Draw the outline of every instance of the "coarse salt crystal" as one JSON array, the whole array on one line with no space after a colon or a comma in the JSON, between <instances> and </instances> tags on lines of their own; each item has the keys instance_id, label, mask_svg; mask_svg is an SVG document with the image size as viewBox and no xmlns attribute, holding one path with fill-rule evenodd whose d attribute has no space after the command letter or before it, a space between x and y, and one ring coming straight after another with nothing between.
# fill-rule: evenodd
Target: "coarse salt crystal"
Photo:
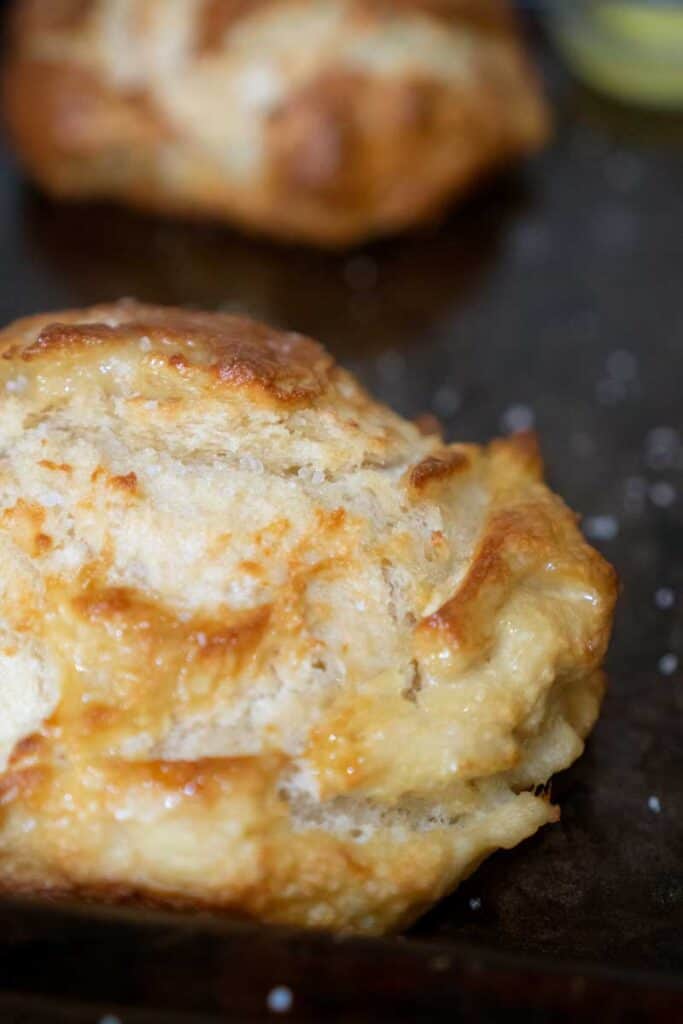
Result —
<instances>
[{"instance_id":1,"label":"coarse salt crystal","mask_svg":"<svg viewBox=\"0 0 683 1024\"><path fill-rule=\"evenodd\" d=\"M659 814L661 811L661 803L659 798L655 795L651 795L648 799L648 808L654 813Z\"/></svg>"},{"instance_id":2,"label":"coarse salt crystal","mask_svg":"<svg viewBox=\"0 0 683 1024\"><path fill-rule=\"evenodd\" d=\"M675 428L667 426L660 426L650 430L646 436L646 446L648 450L664 451L668 451L678 446L680 442L679 433Z\"/></svg>"},{"instance_id":3,"label":"coarse salt crystal","mask_svg":"<svg viewBox=\"0 0 683 1024\"><path fill-rule=\"evenodd\" d=\"M673 607L675 600L675 593L671 587L664 586L659 588L655 591L654 600L656 607L662 610L667 610Z\"/></svg>"},{"instance_id":4,"label":"coarse salt crystal","mask_svg":"<svg viewBox=\"0 0 683 1024\"><path fill-rule=\"evenodd\" d=\"M461 404L461 398L460 393L452 386L447 384L440 387L436 392L433 399L432 406L435 413L442 416L447 417L451 415L457 411Z\"/></svg>"},{"instance_id":5,"label":"coarse salt crystal","mask_svg":"<svg viewBox=\"0 0 683 1024\"><path fill-rule=\"evenodd\" d=\"M615 539L618 535L619 531L619 524L617 518L611 515L587 516L583 523L585 535L591 539L607 541Z\"/></svg>"},{"instance_id":6,"label":"coarse salt crystal","mask_svg":"<svg viewBox=\"0 0 683 1024\"><path fill-rule=\"evenodd\" d=\"M680 447L680 438L679 433L674 427L661 426L650 430L645 439L645 459L648 466L655 470L661 470L675 466Z\"/></svg>"},{"instance_id":7,"label":"coarse salt crystal","mask_svg":"<svg viewBox=\"0 0 683 1024\"><path fill-rule=\"evenodd\" d=\"M678 656L674 653L669 652L661 656L658 662L658 666L660 673L667 676L673 674L677 671L679 662Z\"/></svg>"},{"instance_id":8,"label":"coarse salt crystal","mask_svg":"<svg viewBox=\"0 0 683 1024\"><path fill-rule=\"evenodd\" d=\"M250 455L247 455L240 457L239 462L240 469L245 471L257 473L263 472L263 463L256 457Z\"/></svg>"},{"instance_id":9,"label":"coarse salt crystal","mask_svg":"<svg viewBox=\"0 0 683 1024\"><path fill-rule=\"evenodd\" d=\"M501 418L501 428L508 433L515 433L531 429L534 425L535 421L535 415L533 409L527 405L523 404L515 404L506 409Z\"/></svg>"},{"instance_id":10,"label":"coarse salt crystal","mask_svg":"<svg viewBox=\"0 0 683 1024\"><path fill-rule=\"evenodd\" d=\"M274 1013L287 1013L291 1008L293 1004L293 995L291 990L286 986L277 986L271 990L268 994L266 1002L269 1010Z\"/></svg>"},{"instance_id":11,"label":"coarse salt crystal","mask_svg":"<svg viewBox=\"0 0 683 1024\"><path fill-rule=\"evenodd\" d=\"M662 508L667 508L672 506L676 499L676 491L672 484L666 481L658 481L649 487L649 495L650 499L655 506Z\"/></svg>"},{"instance_id":12,"label":"coarse salt crystal","mask_svg":"<svg viewBox=\"0 0 683 1024\"><path fill-rule=\"evenodd\" d=\"M43 494L41 500L42 505L46 507L54 507L63 505L64 501L62 495L55 491L48 491Z\"/></svg>"},{"instance_id":13,"label":"coarse salt crystal","mask_svg":"<svg viewBox=\"0 0 683 1024\"><path fill-rule=\"evenodd\" d=\"M24 391L28 384L27 378L23 376L18 376L7 381L5 385L6 391L10 393L20 393Z\"/></svg>"}]
</instances>

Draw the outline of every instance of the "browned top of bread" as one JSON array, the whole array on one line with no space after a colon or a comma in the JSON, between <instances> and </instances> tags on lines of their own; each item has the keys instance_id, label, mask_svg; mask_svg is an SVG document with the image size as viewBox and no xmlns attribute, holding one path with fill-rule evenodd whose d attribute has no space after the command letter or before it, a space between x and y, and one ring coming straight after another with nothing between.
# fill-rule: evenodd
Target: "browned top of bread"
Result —
<instances>
[{"instance_id":1,"label":"browned top of bread","mask_svg":"<svg viewBox=\"0 0 683 1024\"><path fill-rule=\"evenodd\" d=\"M42 326L35 340L24 346L13 346L10 340L2 358L32 362L58 353L82 360L90 349L96 348L93 359L100 358L102 349L128 348L144 337L166 365L180 375L207 379L211 383L258 388L271 399L284 403L310 401L322 394L326 387L328 374L333 364L330 357L319 344L297 333L280 331L245 317L174 310L150 306L143 307L132 301L119 303L116 323L107 322L107 318L89 323L71 322L69 318L80 314L66 313L60 321ZM5 335L0 331L0 351Z\"/></svg>"}]
</instances>

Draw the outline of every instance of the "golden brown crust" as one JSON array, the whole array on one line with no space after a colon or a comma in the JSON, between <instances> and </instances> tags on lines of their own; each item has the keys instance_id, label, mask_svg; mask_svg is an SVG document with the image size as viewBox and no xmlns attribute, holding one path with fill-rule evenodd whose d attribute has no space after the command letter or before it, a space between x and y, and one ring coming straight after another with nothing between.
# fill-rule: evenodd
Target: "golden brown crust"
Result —
<instances>
[{"instance_id":1,"label":"golden brown crust","mask_svg":"<svg viewBox=\"0 0 683 1024\"><path fill-rule=\"evenodd\" d=\"M359 4L366 9L395 14L402 11L420 12L453 24L472 24L487 32L509 32L513 22L513 14L509 5L501 3L497 0L359 0Z\"/></svg>"},{"instance_id":2,"label":"golden brown crust","mask_svg":"<svg viewBox=\"0 0 683 1024\"><path fill-rule=\"evenodd\" d=\"M589 592L600 592L612 606L617 597L617 581L615 571L596 551L585 544L576 531L576 517L554 496L545 490L529 493L529 481L542 481L542 463L536 434L524 432L491 444L491 455L501 466L499 495L491 504L486 524L467 570L454 595L420 624L419 628L426 636L433 631L447 635L459 653L466 658L472 651L480 654L491 640L491 626L513 588L532 576L536 585L551 588L558 575ZM602 660L610 635L603 623L597 633L586 639L587 658Z\"/></svg>"},{"instance_id":3,"label":"golden brown crust","mask_svg":"<svg viewBox=\"0 0 683 1024\"><path fill-rule=\"evenodd\" d=\"M68 30L80 27L87 16L93 10L95 0L50 0L49 4L41 0L24 0L23 4L15 5L13 12L13 30L18 34L35 31Z\"/></svg>"},{"instance_id":4,"label":"golden brown crust","mask_svg":"<svg viewBox=\"0 0 683 1024\"><path fill-rule=\"evenodd\" d=\"M382 195L390 197L393 204L401 202L407 210L424 206L429 184L414 174L414 154L431 144L434 136L443 133L451 114L438 87L431 80L407 77L390 84L355 71L323 72L297 92L273 114L269 124L268 141L273 176L286 190L323 201L349 212L372 209ZM372 148L366 143L371 134L373 142Z\"/></svg>"},{"instance_id":5,"label":"golden brown crust","mask_svg":"<svg viewBox=\"0 0 683 1024\"><path fill-rule=\"evenodd\" d=\"M168 135L168 127L146 93L124 94L110 87L92 70L83 66L39 59L17 61L7 66L3 81L5 118L8 129L29 173L45 188L62 197L98 196L105 188L149 187L153 179L158 147Z\"/></svg>"},{"instance_id":6,"label":"golden brown crust","mask_svg":"<svg viewBox=\"0 0 683 1024\"><path fill-rule=\"evenodd\" d=\"M201 373L222 386L258 388L279 402L309 402L322 394L327 385L327 376L333 364L328 354L315 342L295 332L282 332L244 317L199 313L141 304L128 300L116 306L116 323L90 322L44 324L29 345L15 347L7 339L7 334L0 331L0 352L5 360L19 359L27 363L47 358L59 351L77 356L79 350L103 346L110 348L128 347L143 337L163 355L166 365L181 375Z\"/></svg>"},{"instance_id":7,"label":"golden brown crust","mask_svg":"<svg viewBox=\"0 0 683 1024\"><path fill-rule=\"evenodd\" d=\"M470 461L465 451L457 449L445 450L444 451L430 455L411 468L408 479L410 488L415 492L419 493L426 490L434 483L442 483L459 472L463 472L469 468Z\"/></svg>"},{"instance_id":8,"label":"golden brown crust","mask_svg":"<svg viewBox=\"0 0 683 1024\"><path fill-rule=\"evenodd\" d=\"M527 503L493 512L490 516L483 536L465 576L453 597L421 623L421 630L434 630L445 633L460 652L480 652L486 645L491 632L491 626L511 589L531 574L541 578L546 574L549 586L558 571L566 579L575 578L576 582L616 598L616 577L611 567L591 549L584 546L578 549L573 545L574 517L558 504L544 508L539 504ZM588 638L588 654L602 658L608 639L608 632L602 629L596 637ZM565 565L548 560L559 547L563 552ZM567 528L563 530L562 521L565 515ZM558 532L562 538L558 545Z\"/></svg>"},{"instance_id":9,"label":"golden brown crust","mask_svg":"<svg viewBox=\"0 0 683 1024\"><path fill-rule=\"evenodd\" d=\"M488 170L540 146L547 136L547 113L505 0L403 1L395 5L378 0L283 0L206 0L192 4L179 0L150 0L135 14L109 0L63 2L56 6L17 0L9 58L4 75L4 108L11 135L30 174L57 196L112 198L165 212L227 220L273 235L331 245L347 244L367 236L401 229L434 215Z\"/></svg>"},{"instance_id":10,"label":"golden brown crust","mask_svg":"<svg viewBox=\"0 0 683 1024\"><path fill-rule=\"evenodd\" d=\"M198 54L208 54L220 51L223 44L224 38L229 29L238 24L241 19L256 12L260 9L273 4L275 0L206 0L200 10L198 29L196 35L196 50Z\"/></svg>"},{"instance_id":11,"label":"golden brown crust","mask_svg":"<svg viewBox=\"0 0 683 1024\"><path fill-rule=\"evenodd\" d=\"M455 885L495 848L516 844L558 813L535 789L577 757L598 713L603 686L601 669L616 593L613 571L581 538L575 518L545 486L536 439L523 434L488 445L448 445L378 405L313 341L239 318L127 302L28 318L0 332L0 438L4 452L0 490L0 889L221 908L275 921L370 933L398 927Z\"/></svg>"}]
</instances>

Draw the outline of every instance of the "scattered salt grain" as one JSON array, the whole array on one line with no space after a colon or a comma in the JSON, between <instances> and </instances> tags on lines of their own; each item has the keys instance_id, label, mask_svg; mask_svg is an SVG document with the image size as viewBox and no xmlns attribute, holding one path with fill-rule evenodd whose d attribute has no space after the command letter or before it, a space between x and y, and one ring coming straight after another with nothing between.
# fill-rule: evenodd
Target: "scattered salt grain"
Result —
<instances>
[{"instance_id":1,"label":"scattered salt grain","mask_svg":"<svg viewBox=\"0 0 683 1024\"><path fill-rule=\"evenodd\" d=\"M650 430L646 436L645 442L647 447L659 450L663 449L667 450L678 445L679 441L679 433L675 428L668 426L659 426Z\"/></svg>"},{"instance_id":2,"label":"scattered salt grain","mask_svg":"<svg viewBox=\"0 0 683 1024\"><path fill-rule=\"evenodd\" d=\"M470 909L475 912L480 910L482 905L482 901L480 897L473 897L468 900Z\"/></svg>"},{"instance_id":3,"label":"scattered salt grain","mask_svg":"<svg viewBox=\"0 0 683 1024\"><path fill-rule=\"evenodd\" d=\"M658 662L658 668L661 674L668 676L672 675L677 671L679 662L678 656L674 653L669 652L661 656Z\"/></svg>"},{"instance_id":4,"label":"scattered salt grain","mask_svg":"<svg viewBox=\"0 0 683 1024\"><path fill-rule=\"evenodd\" d=\"M461 404L461 398L460 394L453 386L445 384L436 391L433 399L432 406L435 413L440 416L448 417L454 414L459 408Z\"/></svg>"},{"instance_id":5,"label":"scattered salt grain","mask_svg":"<svg viewBox=\"0 0 683 1024\"><path fill-rule=\"evenodd\" d=\"M676 500L676 491L672 484L666 481L658 481L650 486L649 491L649 496L652 503L656 506L662 508L667 508L672 506Z\"/></svg>"},{"instance_id":6,"label":"scattered salt grain","mask_svg":"<svg viewBox=\"0 0 683 1024\"><path fill-rule=\"evenodd\" d=\"M107 1014L100 1018L99 1024L122 1024L121 1018L117 1016L111 1014Z\"/></svg>"},{"instance_id":7,"label":"scattered salt grain","mask_svg":"<svg viewBox=\"0 0 683 1024\"><path fill-rule=\"evenodd\" d=\"M618 535L619 531L619 524L617 518L611 515L599 515L595 516L588 516L584 521L584 531L587 537L594 540L600 540L607 541L615 539Z\"/></svg>"},{"instance_id":8,"label":"scattered salt grain","mask_svg":"<svg viewBox=\"0 0 683 1024\"><path fill-rule=\"evenodd\" d=\"M659 798L655 795L651 795L647 801L649 810L658 815L661 811L661 803Z\"/></svg>"},{"instance_id":9,"label":"scattered salt grain","mask_svg":"<svg viewBox=\"0 0 683 1024\"><path fill-rule=\"evenodd\" d=\"M28 384L27 378L23 376L18 376L18 377L10 379L6 382L5 386L6 392L16 394L23 392L26 388Z\"/></svg>"},{"instance_id":10,"label":"scattered salt grain","mask_svg":"<svg viewBox=\"0 0 683 1024\"><path fill-rule=\"evenodd\" d=\"M239 458L239 468L244 471L258 473L262 473L264 468L263 464L257 457L246 455Z\"/></svg>"},{"instance_id":11,"label":"scattered salt grain","mask_svg":"<svg viewBox=\"0 0 683 1024\"><path fill-rule=\"evenodd\" d=\"M680 448L680 436L678 431L674 428L666 426L660 426L649 431L645 439L645 459L648 466L653 469L658 470L674 467L676 463Z\"/></svg>"},{"instance_id":12,"label":"scattered salt grain","mask_svg":"<svg viewBox=\"0 0 683 1024\"><path fill-rule=\"evenodd\" d=\"M672 608L675 602L675 593L672 588L664 586L659 588L655 591L654 600L656 607L661 610L667 610Z\"/></svg>"},{"instance_id":13,"label":"scattered salt grain","mask_svg":"<svg viewBox=\"0 0 683 1024\"><path fill-rule=\"evenodd\" d=\"M54 507L63 505L64 501L62 495L55 491L49 491L42 494L41 501L42 505L46 507Z\"/></svg>"},{"instance_id":14,"label":"scattered salt grain","mask_svg":"<svg viewBox=\"0 0 683 1024\"><path fill-rule=\"evenodd\" d=\"M291 1010L293 1003L293 995L291 990L286 986L277 986L271 990L268 994L266 1002L269 1010L274 1013L286 1013Z\"/></svg>"},{"instance_id":15,"label":"scattered salt grain","mask_svg":"<svg viewBox=\"0 0 683 1024\"><path fill-rule=\"evenodd\" d=\"M529 406L522 404L515 404L506 409L501 418L501 428L508 433L514 433L531 429L534 425L535 419L534 411Z\"/></svg>"},{"instance_id":16,"label":"scattered salt grain","mask_svg":"<svg viewBox=\"0 0 683 1024\"><path fill-rule=\"evenodd\" d=\"M297 477L302 480L310 483L315 486L321 486L325 481L325 474L321 471L307 466L303 466L298 470Z\"/></svg>"},{"instance_id":17,"label":"scattered salt grain","mask_svg":"<svg viewBox=\"0 0 683 1024\"><path fill-rule=\"evenodd\" d=\"M152 347L152 343L149 337L145 336L142 336L139 341L138 345L140 350L144 352L149 352Z\"/></svg>"},{"instance_id":18,"label":"scattered salt grain","mask_svg":"<svg viewBox=\"0 0 683 1024\"><path fill-rule=\"evenodd\" d=\"M207 644L207 639L206 634L202 632L198 632L196 635L196 639L199 647L204 648Z\"/></svg>"},{"instance_id":19,"label":"scattered salt grain","mask_svg":"<svg viewBox=\"0 0 683 1024\"><path fill-rule=\"evenodd\" d=\"M380 355L377 359L376 364L380 376L390 382L395 382L401 379L405 372L406 366L405 358L398 351L388 350Z\"/></svg>"},{"instance_id":20,"label":"scattered salt grain","mask_svg":"<svg viewBox=\"0 0 683 1024\"><path fill-rule=\"evenodd\" d=\"M605 376L600 379L596 386L596 394L598 401L605 405L614 405L639 392L639 367L637 357L630 351L623 349L617 349L608 354L605 364Z\"/></svg>"}]
</instances>

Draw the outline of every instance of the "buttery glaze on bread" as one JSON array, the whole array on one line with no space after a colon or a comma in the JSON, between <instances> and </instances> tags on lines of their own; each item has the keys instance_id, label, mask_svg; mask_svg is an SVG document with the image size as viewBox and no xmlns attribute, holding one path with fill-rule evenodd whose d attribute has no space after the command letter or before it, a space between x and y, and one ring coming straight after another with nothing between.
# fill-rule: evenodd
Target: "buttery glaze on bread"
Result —
<instances>
[{"instance_id":1,"label":"buttery glaze on bread","mask_svg":"<svg viewBox=\"0 0 683 1024\"><path fill-rule=\"evenodd\" d=\"M115 198L144 208L224 219L274 236L336 246L397 230L429 218L489 170L540 147L548 135L548 115L534 74L528 62L507 0L68 0L17 0L5 79L5 111L11 134L28 171L50 192L63 197Z\"/></svg>"},{"instance_id":2,"label":"buttery glaze on bread","mask_svg":"<svg viewBox=\"0 0 683 1024\"><path fill-rule=\"evenodd\" d=\"M447 445L376 403L316 342L245 319L122 303L25 319L0 333L0 888L231 909L267 920L374 934L405 924L454 886L494 849L515 845L559 813L539 787L577 757L598 713L615 593L614 572L582 538L573 515L544 485L535 439L523 434L487 446Z\"/></svg>"}]
</instances>

